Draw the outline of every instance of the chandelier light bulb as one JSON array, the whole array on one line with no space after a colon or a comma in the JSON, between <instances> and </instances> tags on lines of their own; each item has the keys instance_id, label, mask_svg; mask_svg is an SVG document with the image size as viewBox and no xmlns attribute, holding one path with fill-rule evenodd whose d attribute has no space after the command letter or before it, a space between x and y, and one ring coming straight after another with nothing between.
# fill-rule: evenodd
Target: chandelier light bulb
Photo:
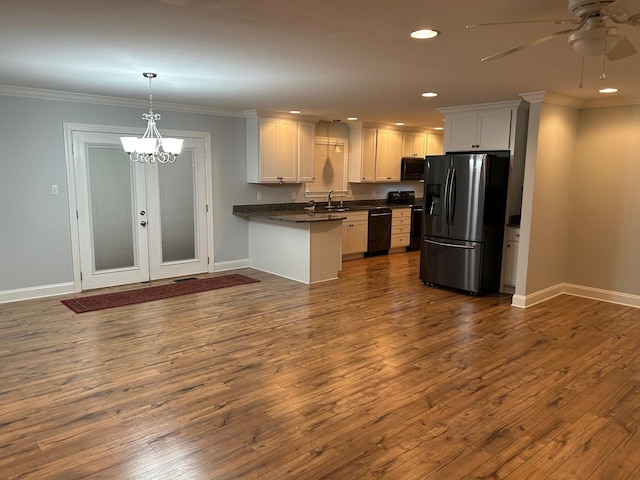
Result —
<instances>
[{"instance_id":1,"label":"chandelier light bulb","mask_svg":"<svg viewBox=\"0 0 640 480\"><path fill-rule=\"evenodd\" d=\"M160 115L153 112L153 101L151 87L152 79L158 76L154 73L143 73L143 76L149 80L149 99L150 107L149 112L142 115L143 120L147 121L147 127L142 137L120 137L123 148L129 155L132 162L147 163L175 163L177 157L181 152L184 139L170 138L163 138L157 129L156 122L161 119Z\"/></svg>"}]
</instances>

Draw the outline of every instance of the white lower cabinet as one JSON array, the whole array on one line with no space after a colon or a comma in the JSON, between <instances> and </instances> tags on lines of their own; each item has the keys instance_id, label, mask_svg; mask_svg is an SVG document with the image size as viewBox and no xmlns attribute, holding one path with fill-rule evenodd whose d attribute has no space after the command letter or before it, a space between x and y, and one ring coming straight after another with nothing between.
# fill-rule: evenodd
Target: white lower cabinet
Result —
<instances>
[{"instance_id":1,"label":"white lower cabinet","mask_svg":"<svg viewBox=\"0 0 640 480\"><path fill-rule=\"evenodd\" d=\"M342 256L365 253L367 249L368 233L368 211L350 212L344 214L347 218L342 221Z\"/></svg>"},{"instance_id":2,"label":"white lower cabinet","mask_svg":"<svg viewBox=\"0 0 640 480\"><path fill-rule=\"evenodd\" d=\"M507 242L505 246L505 257L504 268L503 283L505 286L516 287L518 252L519 250L519 242L520 232L519 228L507 227Z\"/></svg>"},{"instance_id":3,"label":"white lower cabinet","mask_svg":"<svg viewBox=\"0 0 640 480\"><path fill-rule=\"evenodd\" d=\"M411 208L392 208L392 224L391 245L391 249L396 248L409 246L410 242L411 224Z\"/></svg>"}]
</instances>

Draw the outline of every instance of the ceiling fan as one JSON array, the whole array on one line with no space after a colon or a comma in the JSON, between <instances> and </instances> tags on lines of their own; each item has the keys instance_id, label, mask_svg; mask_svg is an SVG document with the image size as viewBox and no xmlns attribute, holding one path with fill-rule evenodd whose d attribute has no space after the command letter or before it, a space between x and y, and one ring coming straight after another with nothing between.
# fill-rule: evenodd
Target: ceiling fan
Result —
<instances>
[{"instance_id":1,"label":"ceiling fan","mask_svg":"<svg viewBox=\"0 0 640 480\"><path fill-rule=\"evenodd\" d=\"M636 50L618 26L607 26L606 22L610 19L613 23L640 26L640 7L638 0L569 0L569 10L576 18L564 20L541 20L506 22L468 25L467 28L493 25L541 22L553 22L557 24L573 24L575 27L550 34L529 42L489 56L481 59L481 61L495 60L517 52L527 47L540 44L559 36L568 35L568 43L582 56L594 56L605 55L610 60L617 60L636 54Z\"/></svg>"}]
</instances>

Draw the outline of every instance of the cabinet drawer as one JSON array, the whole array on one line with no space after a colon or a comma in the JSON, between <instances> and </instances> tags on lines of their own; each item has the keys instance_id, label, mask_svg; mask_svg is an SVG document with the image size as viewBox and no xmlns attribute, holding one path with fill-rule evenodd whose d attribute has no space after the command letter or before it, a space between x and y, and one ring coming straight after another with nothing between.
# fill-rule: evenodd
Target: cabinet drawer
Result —
<instances>
[{"instance_id":1,"label":"cabinet drawer","mask_svg":"<svg viewBox=\"0 0 640 480\"><path fill-rule=\"evenodd\" d=\"M394 234L391 238L391 248L398 247L404 247L409 245L410 243L410 238L409 234L404 234L398 235Z\"/></svg>"},{"instance_id":2,"label":"cabinet drawer","mask_svg":"<svg viewBox=\"0 0 640 480\"><path fill-rule=\"evenodd\" d=\"M400 226L392 225L392 235L409 235L410 233L410 225L402 225Z\"/></svg>"},{"instance_id":3,"label":"cabinet drawer","mask_svg":"<svg viewBox=\"0 0 640 480\"><path fill-rule=\"evenodd\" d=\"M411 217L411 208L396 208L392 209L392 217L393 219L406 217L409 218Z\"/></svg>"},{"instance_id":4,"label":"cabinet drawer","mask_svg":"<svg viewBox=\"0 0 640 480\"><path fill-rule=\"evenodd\" d=\"M507 228L507 241L516 241L516 242L520 240L520 229L518 228Z\"/></svg>"},{"instance_id":5,"label":"cabinet drawer","mask_svg":"<svg viewBox=\"0 0 640 480\"><path fill-rule=\"evenodd\" d=\"M346 218L347 217L343 222L343 223L347 222L368 221L368 211L357 211L359 212L355 212L341 213L341 217L343 214Z\"/></svg>"},{"instance_id":6,"label":"cabinet drawer","mask_svg":"<svg viewBox=\"0 0 640 480\"><path fill-rule=\"evenodd\" d=\"M411 217L407 217L395 218L392 217L392 225L393 227L400 226L410 226L411 224Z\"/></svg>"}]
</instances>

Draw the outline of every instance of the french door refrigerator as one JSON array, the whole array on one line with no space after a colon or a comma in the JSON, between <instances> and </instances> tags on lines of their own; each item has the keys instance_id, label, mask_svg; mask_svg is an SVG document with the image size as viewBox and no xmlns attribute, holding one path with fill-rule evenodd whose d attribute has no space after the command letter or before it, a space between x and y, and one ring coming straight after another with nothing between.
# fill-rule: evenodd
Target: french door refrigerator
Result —
<instances>
[{"instance_id":1,"label":"french door refrigerator","mask_svg":"<svg viewBox=\"0 0 640 480\"><path fill-rule=\"evenodd\" d=\"M447 154L438 156L426 156L425 163L423 226L421 247L420 276L422 283L460 289L475 295L499 291L509 167L509 151L504 152Z\"/></svg>"}]
</instances>

